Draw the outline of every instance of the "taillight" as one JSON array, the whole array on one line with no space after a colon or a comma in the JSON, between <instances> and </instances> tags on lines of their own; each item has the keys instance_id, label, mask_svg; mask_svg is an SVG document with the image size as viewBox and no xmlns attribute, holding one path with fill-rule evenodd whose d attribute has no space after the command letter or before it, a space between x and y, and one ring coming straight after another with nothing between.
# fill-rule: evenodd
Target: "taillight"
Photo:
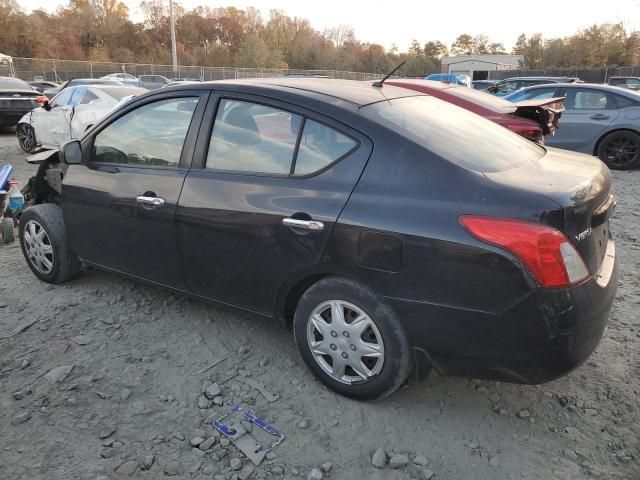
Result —
<instances>
[{"instance_id":1,"label":"taillight","mask_svg":"<svg viewBox=\"0 0 640 480\"><path fill-rule=\"evenodd\" d=\"M542 128L534 125L516 124L506 124L505 127L522 136L528 139L537 143L544 142L544 136Z\"/></svg>"},{"instance_id":2,"label":"taillight","mask_svg":"<svg viewBox=\"0 0 640 480\"><path fill-rule=\"evenodd\" d=\"M47 101L48 101L48 98L45 96L41 96L34 98L34 102L41 106Z\"/></svg>"},{"instance_id":3,"label":"taillight","mask_svg":"<svg viewBox=\"0 0 640 480\"><path fill-rule=\"evenodd\" d=\"M563 233L549 226L537 223L519 220L467 215L461 215L460 220L461 224L474 236L481 240L498 246L510 252L518 258L533 275L539 284L545 288L557 288L566 287L584 280L589 274L582 257Z\"/></svg>"}]
</instances>

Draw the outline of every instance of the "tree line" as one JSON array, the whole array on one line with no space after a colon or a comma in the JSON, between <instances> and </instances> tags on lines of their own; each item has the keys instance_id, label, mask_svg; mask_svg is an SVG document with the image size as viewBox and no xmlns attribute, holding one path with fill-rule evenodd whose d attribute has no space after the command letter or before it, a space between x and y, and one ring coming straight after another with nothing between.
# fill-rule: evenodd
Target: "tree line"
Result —
<instances>
[{"instance_id":1,"label":"tree line","mask_svg":"<svg viewBox=\"0 0 640 480\"><path fill-rule=\"evenodd\" d=\"M266 20L256 8L239 9L234 7L209 8L204 5L187 11L178 4L175 8L178 58L181 65L316 69L328 69L380 73L386 72L402 61L407 62L399 74L409 76L439 71L442 56L481 53L508 54L502 43L493 42L485 35L460 34L450 46L436 39L422 44L415 39L405 52L358 40L351 26L341 25L321 31L315 30L307 19L287 16L282 10L271 10ZM41 10L25 12L15 0L0 0L0 45L3 53L21 57L164 64L171 64L170 26L167 3L159 0L143 0L135 11L142 21L133 21L128 6L117 0L71 0L51 14ZM544 39L541 34L518 36L512 52L524 56L523 66L531 69L572 67L579 68L640 65L640 31L626 31L622 24L603 24L592 26L565 38Z\"/></svg>"}]
</instances>

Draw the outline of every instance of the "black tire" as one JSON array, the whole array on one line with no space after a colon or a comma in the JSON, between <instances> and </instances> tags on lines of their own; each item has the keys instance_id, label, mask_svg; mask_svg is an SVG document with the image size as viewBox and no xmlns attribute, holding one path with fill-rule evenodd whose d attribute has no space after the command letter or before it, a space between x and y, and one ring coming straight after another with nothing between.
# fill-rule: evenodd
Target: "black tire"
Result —
<instances>
[{"instance_id":1,"label":"black tire","mask_svg":"<svg viewBox=\"0 0 640 480\"><path fill-rule=\"evenodd\" d=\"M21 248L26 261L32 271L37 277L46 282L55 284L64 282L77 277L80 271L80 263L75 253L70 249L61 208L54 204L39 204L26 209L22 214L20 221L19 231ZM44 230L42 237L42 248L36 251L35 234L40 234L40 229ZM51 264L50 272L44 268L43 255ZM44 248L48 246L51 253L43 254Z\"/></svg>"},{"instance_id":2,"label":"black tire","mask_svg":"<svg viewBox=\"0 0 640 480\"><path fill-rule=\"evenodd\" d=\"M16 131L16 135L21 148L27 153L31 153L35 151L37 147L37 141L34 130L32 126L26 123L21 123L17 125Z\"/></svg>"},{"instance_id":3,"label":"black tire","mask_svg":"<svg viewBox=\"0 0 640 480\"><path fill-rule=\"evenodd\" d=\"M15 241L15 237L14 222L12 218L4 217L2 220L2 236L4 243L11 243Z\"/></svg>"},{"instance_id":4,"label":"black tire","mask_svg":"<svg viewBox=\"0 0 640 480\"><path fill-rule=\"evenodd\" d=\"M295 341L299 351L306 365L319 380L332 390L344 396L360 400L374 400L390 395L405 382L412 368L413 362L412 350L404 329L400 321L392 310L379 299L373 291L361 284L351 280L339 277L328 277L319 281L308 289L301 298L296 308L293 325ZM333 352L317 360L311 350L307 335L317 335L318 330L310 326L310 316L319 309L327 308L324 304L331 300L336 300L356 307L369 318L378 331L368 330L360 334L359 340L366 341L362 336L374 334L370 337L375 343L376 335L381 337L383 346L382 363L379 370L365 380L361 378L350 384L340 381L325 370L330 361L333 370L333 356L350 354L349 347L336 347L336 343L351 343L355 337L344 339L332 329L331 334L336 340L327 337ZM366 358L367 362L374 362L371 366L367 365L368 373L375 371L378 359ZM357 378L353 373L358 373L348 366L344 372L352 372L352 378ZM345 318L351 313L348 306L342 312ZM322 359L325 359L325 367L321 366ZM324 336L320 336L320 342L324 342ZM354 358L363 358L354 353ZM348 346L355 352L353 344ZM326 326L334 324L332 320ZM309 327L313 332L309 333Z\"/></svg>"},{"instance_id":5,"label":"black tire","mask_svg":"<svg viewBox=\"0 0 640 480\"><path fill-rule=\"evenodd\" d=\"M621 130L606 135L599 143L597 152L598 156L610 169L617 170L627 170L640 166L640 134L626 130Z\"/></svg>"}]
</instances>

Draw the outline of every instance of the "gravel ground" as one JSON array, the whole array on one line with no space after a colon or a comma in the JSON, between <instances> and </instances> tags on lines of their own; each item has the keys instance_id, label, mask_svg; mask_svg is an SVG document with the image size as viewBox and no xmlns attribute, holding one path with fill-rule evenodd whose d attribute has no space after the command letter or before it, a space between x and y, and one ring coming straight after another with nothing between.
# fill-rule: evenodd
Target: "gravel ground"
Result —
<instances>
[{"instance_id":1,"label":"gravel ground","mask_svg":"<svg viewBox=\"0 0 640 480\"><path fill-rule=\"evenodd\" d=\"M412 380L389 399L372 403L353 402L329 392L305 370L288 331L280 325L171 294L163 289L140 285L111 274L90 270L68 284L54 286L39 282L27 268L17 243L0 247L0 477L8 479L115 479L119 478L240 479L290 478L371 479L574 479L591 478L639 480L640 476L640 379L640 329L638 325L640 270L640 171L614 173L618 209L612 225L622 263L620 285L608 327L596 352L585 365L563 378L539 387L442 377L434 372L427 379ZM287 437L257 469L214 431L205 420L223 414L233 402L239 402L283 431ZM17 179L24 181L36 170L27 164L12 132L0 133L0 162L14 165ZM222 394L210 402L201 392L216 381ZM37 322L20 333L15 331L33 321Z\"/></svg>"}]
</instances>

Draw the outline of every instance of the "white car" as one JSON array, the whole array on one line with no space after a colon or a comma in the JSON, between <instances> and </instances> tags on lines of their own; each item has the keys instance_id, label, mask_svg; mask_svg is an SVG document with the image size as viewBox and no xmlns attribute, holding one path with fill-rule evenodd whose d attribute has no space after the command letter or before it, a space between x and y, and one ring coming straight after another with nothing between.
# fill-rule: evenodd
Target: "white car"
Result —
<instances>
[{"instance_id":1,"label":"white car","mask_svg":"<svg viewBox=\"0 0 640 480\"><path fill-rule=\"evenodd\" d=\"M115 80L120 82L128 86L140 86L140 81L137 77L127 73L113 73L101 77L102 79L106 79Z\"/></svg>"},{"instance_id":2,"label":"white car","mask_svg":"<svg viewBox=\"0 0 640 480\"><path fill-rule=\"evenodd\" d=\"M148 91L142 88L134 87L102 85L79 85L64 89L41 107L35 109L21 118L17 126L17 138L22 149L30 154L39 148L51 149L56 148L68 141L80 137L87 128L130 99Z\"/></svg>"}]
</instances>

